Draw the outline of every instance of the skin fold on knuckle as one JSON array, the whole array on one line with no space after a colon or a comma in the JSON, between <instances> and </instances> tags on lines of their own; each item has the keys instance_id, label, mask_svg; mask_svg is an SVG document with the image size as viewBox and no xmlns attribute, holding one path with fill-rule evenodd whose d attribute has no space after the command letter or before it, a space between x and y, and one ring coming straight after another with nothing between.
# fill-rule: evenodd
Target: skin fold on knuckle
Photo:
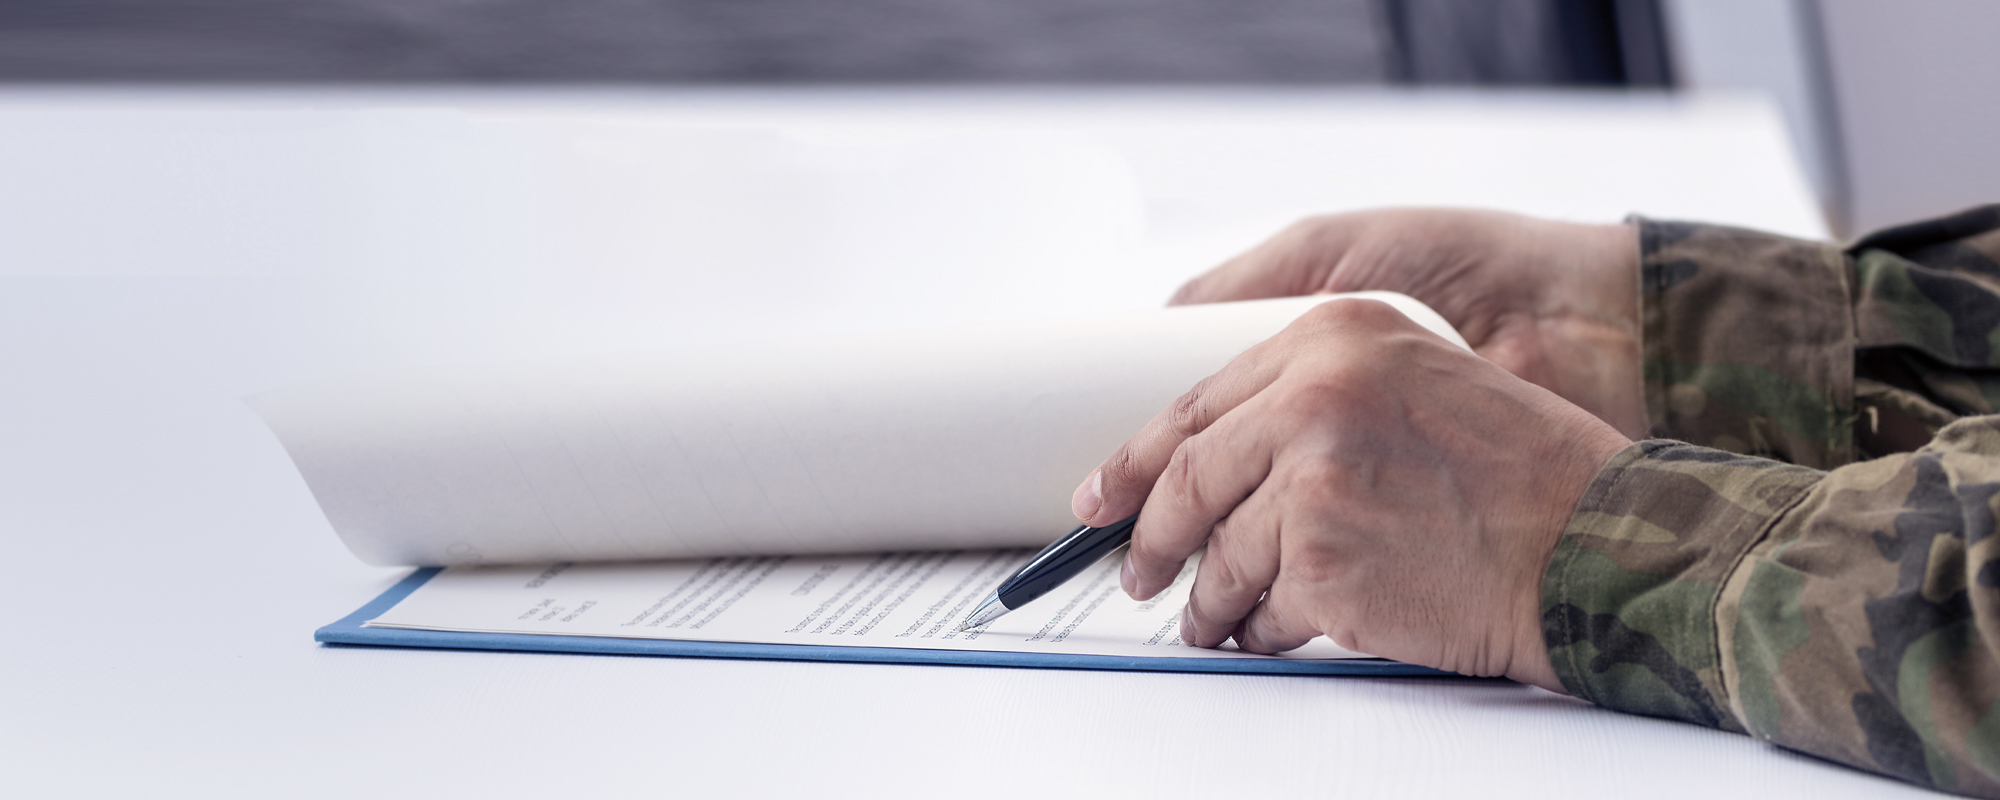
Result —
<instances>
[{"instance_id":1,"label":"skin fold on knuckle","mask_svg":"<svg viewBox=\"0 0 2000 800\"><path fill-rule=\"evenodd\" d=\"M1193 436L1207 427L1211 420L1210 397L1220 380L1218 375L1211 375L1202 379L1175 400L1166 411L1164 417L1165 426L1168 432L1183 438Z\"/></svg>"}]
</instances>

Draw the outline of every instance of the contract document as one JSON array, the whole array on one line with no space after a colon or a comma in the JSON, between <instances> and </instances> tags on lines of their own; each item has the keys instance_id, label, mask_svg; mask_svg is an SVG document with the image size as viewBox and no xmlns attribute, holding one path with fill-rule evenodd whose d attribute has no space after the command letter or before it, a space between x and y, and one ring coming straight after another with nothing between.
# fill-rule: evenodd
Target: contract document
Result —
<instances>
[{"instance_id":1,"label":"contract document","mask_svg":"<svg viewBox=\"0 0 2000 800\"><path fill-rule=\"evenodd\" d=\"M1117 589L1115 559L987 628L956 632L969 611L1033 553L1074 526L1069 495L1097 464L1194 384L1322 303L1367 299L1388 303L1431 332L1463 347L1465 341L1433 310L1403 295L1376 292L1203 305L1092 317L751 345L694 352L657 351L439 368L300 385L248 398L287 450L337 534L359 558L373 564L427 567L384 597L394 605L321 630L322 641L397 644L400 630L503 636L513 649L538 649L553 636L579 641L641 640L1000 653L1034 653L1223 660L1270 657L1181 646L1175 629L1192 571L1163 596L1134 602ZM1310 660L1357 656L1320 639L1287 657ZM493 646L461 636L420 640L428 645Z\"/></svg>"},{"instance_id":2,"label":"contract document","mask_svg":"<svg viewBox=\"0 0 2000 800\"><path fill-rule=\"evenodd\" d=\"M365 627L505 633L954 650L1066 653L1144 657L1264 658L1229 648L1210 650L1184 646L1177 629L1198 559L1192 561L1167 592L1143 602L1128 599L1118 586L1119 562L1111 557L1064 586L990 624L961 633L958 626L997 585L1037 552L1024 549L916 552L813 558L775 556L722 558L693 561L450 568ZM1367 657L1344 649L1322 637L1281 657L1311 659Z\"/></svg>"}]
</instances>

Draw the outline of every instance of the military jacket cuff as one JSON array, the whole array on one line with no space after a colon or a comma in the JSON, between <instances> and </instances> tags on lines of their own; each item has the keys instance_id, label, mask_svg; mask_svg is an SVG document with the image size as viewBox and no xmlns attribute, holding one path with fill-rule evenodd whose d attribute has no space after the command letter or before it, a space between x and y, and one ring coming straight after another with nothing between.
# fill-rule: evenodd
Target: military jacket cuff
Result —
<instances>
[{"instance_id":1,"label":"military jacket cuff","mask_svg":"<svg viewBox=\"0 0 2000 800\"><path fill-rule=\"evenodd\" d=\"M1772 523L1824 476L1824 472L1672 441L1646 439L1622 450L1603 468L1583 495L1553 554L1542 583L1542 628L1554 670L1565 688L1574 695L1617 710L1677 719L1739 732L1744 728L1732 713L1721 674L1715 609L1724 583L1752 546L1767 534Z\"/></svg>"},{"instance_id":2,"label":"military jacket cuff","mask_svg":"<svg viewBox=\"0 0 2000 800\"><path fill-rule=\"evenodd\" d=\"M1825 469L1853 461L1854 333L1851 263L1838 246L1729 227L1634 218L1641 250L1640 298L1645 402L1651 435Z\"/></svg>"}]
</instances>

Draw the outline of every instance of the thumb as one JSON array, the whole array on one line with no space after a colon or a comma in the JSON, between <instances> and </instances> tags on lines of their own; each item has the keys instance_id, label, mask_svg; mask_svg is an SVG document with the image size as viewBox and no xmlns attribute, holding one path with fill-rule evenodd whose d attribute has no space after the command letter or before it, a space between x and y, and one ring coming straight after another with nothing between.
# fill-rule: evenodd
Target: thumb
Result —
<instances>
[{"instance_id":1,"label":"thumb","mask_svg":"<svg viewBox=\"0 0 2000 800\"><path fill-rule=\"evenodd\" d=\"M1357 236L1360 221L1349 215L1304 219L1248 251L1183 284L1167 303L1171 306L1307 295L1324 291L1333 269L1342 259Z\"/></svg>"}]
</instances>

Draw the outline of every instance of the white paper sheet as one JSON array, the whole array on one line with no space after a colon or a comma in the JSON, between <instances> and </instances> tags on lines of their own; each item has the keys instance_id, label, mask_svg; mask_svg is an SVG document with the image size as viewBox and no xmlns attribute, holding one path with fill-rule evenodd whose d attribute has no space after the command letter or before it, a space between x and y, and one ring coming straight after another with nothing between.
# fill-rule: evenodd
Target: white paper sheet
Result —
<instances>
[{"instance_id":1,"label":"white paper sheet","mask_svg":"<svg viewBox=\"0 0 2000 800\"><path fill-rule=\"evenodd\" d=\"M460 565L1042 546L1074 524L1067 505L1074 486L1126 439L1190 386L1332 295L1186 307L1096 317L762 345L693 353L653 352L431 370L300 385L248 399L283 442L336 531L362 560L380 565ZM1464 341L1430 309L1402 295L1369 292L1454 343Z\"/></svg>"},{"instance_id":2,"label":"white paper sheet","mask_svg":"<svg viewBox=\"0 0 2000 800\"><path fill-rule=\"evenodd\" d=\"M1179 616L1198 560L1191 562L1170 590L1146 602L1131 601L1118 587L1119 558L1108 558L1057 590L981 628L961 633L957 628L1000 582L1037 552L1024 548L1006 550L910 552L858 556L717 558L701 561L454 567L444 571L368 626L456 631L822 645L1194 658L1270 658L1229 648L1210 650L1185 646L1179 635ZM1367 656L1342 649L1323 636L1278 658L1354 658Z\"/></svg>"}]
</instances>

